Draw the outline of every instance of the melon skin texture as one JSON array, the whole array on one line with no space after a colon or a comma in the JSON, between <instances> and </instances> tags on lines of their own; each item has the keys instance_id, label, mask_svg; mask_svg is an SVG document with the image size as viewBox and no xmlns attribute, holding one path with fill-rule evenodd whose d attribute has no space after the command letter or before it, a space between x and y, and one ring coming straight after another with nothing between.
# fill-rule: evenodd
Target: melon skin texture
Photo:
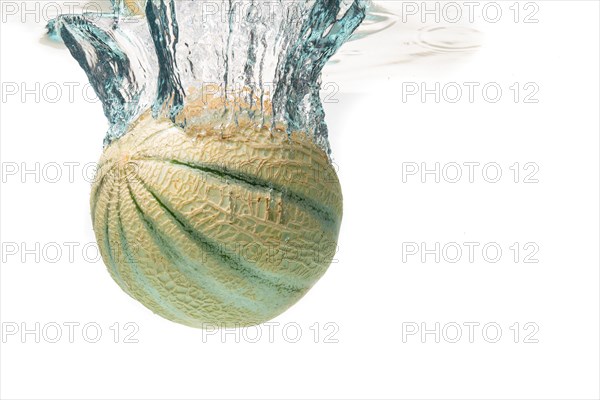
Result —
<instances>
[{"instance_id":1,"label":"melon skin texture","mask_svg":"<svg viewBox=\"0 0 600 400\"><path fill-rule=\"evenodd\" d=\"M128 133L105 148L91 193L91 209L93 226L102 257L111 276L125 292L155 313L174 322L200 328L248 326L268 321L283 312L300 299L326 271L335 253L342 216L342 194L337 176L326 154L305 135L271 132L248 125L219 132L201 129L184 131L167 120L157 120L147 116L139 119Z\"/></svg>"}]
</instances>

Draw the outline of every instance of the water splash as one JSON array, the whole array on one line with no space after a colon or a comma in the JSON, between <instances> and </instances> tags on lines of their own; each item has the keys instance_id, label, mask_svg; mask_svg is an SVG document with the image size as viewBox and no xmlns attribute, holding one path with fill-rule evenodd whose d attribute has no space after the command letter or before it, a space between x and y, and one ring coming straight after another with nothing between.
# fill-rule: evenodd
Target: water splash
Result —
<instances>
[{"instance_id":1,"label":"water splash","mask_svg":"<svg viewBox=\"0 0 600 400\"><path fill-rule=\"evenodd\" d=\"M270 127L281 126L288 132L303 131L328 153L327 129L319 93L321 72L325 64L363 21L367 4L366 0L230 0L217 2L206 0L113 0L113 12L59 16L48 25L49 35L60 38L85 71L102 104L110 125L105 141L106 145L124 135L132 122L149 109L155 118L168 118L187 129L209 119L222 126L230 126L245 118ZM219 98L222 104L217 115L191 112L191 107L208 98Z\"/></svg>"}]
</instances>

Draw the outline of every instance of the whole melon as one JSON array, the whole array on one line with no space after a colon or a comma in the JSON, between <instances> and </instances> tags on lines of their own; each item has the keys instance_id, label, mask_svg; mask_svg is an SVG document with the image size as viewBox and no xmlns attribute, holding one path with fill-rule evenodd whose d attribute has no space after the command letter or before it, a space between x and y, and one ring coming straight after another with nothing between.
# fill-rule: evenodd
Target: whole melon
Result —
<instances>
[{"instance_id":1,"label":"whole melon","mask_svg":"<svg viewBox=\"0 0 600 400\"><path fill-rule=\"evenodd\" d=\"M241 123L229 130L204 129L184 130L167 120L158 120L145 113L132 127L128 133L105 148L91 192L91 209L93 225L102 257L112 277L125 292L158 315L178 323L203 328L209 326L230 327L255 325L274 318L299 300L326 271L335 253L342 215L342 196L339 181L326 153L304 134L288 134Z\"/></svg>"}]
</instances>

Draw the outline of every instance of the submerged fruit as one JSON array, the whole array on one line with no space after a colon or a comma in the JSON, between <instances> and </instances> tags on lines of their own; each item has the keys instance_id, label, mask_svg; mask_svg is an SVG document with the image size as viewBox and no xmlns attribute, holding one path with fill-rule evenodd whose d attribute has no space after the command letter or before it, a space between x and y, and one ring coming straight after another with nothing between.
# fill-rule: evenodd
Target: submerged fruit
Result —
<instances>
[{"instance_id":1,"label":"submerged fruit","mask_svg":"<svg viewBox=\"0 0 600 400\"><path fill-rule=\"evenodd\" d=\"M239 123L235 128L223 130L199 129L183 130L167 120L157 120L145 114L136 122L128 133L108 146L101 157L98 173L91 195L91 206L94 229L103 259L111 275L124 291L154 312L170 320L190 326L201 327L211 324L222 326L247 326L267 321L281 313L301 298L326 271L334 254L342 216L342 197L339 182L326 154L305 135L276 132L250 124Z\"/></svg>"},{"instance_id":2,"label":"submerged fruit","mask_svg":"<svg viewBox=\"0 0 600 400\"><path fill-rule=\"evenodd\" d=\"M342 197L338 179L329 161L328 131L322 102L321 71L333 54L347 41L366 16L367 0L319 0L274 6L260 0L249 7L231 1L222 8L207 10L205 1L163 0L113 0L113 13L62 14L48 23L49 34L61 39L88 76L109 123L104 150L91 196L92 221L101 253L111 275L124 291L163 317L189 326L240 326L260 323L275 317L301 298L328 268L334 253L342 215Z\"/></svg>"}]
</instances>

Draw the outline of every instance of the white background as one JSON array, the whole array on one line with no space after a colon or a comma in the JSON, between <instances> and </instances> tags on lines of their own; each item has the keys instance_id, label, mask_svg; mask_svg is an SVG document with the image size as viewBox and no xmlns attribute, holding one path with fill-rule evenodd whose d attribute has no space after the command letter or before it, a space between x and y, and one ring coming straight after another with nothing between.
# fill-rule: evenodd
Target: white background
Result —
<instances>
[{"instance_id":1,"label":"white background","mask_svg":"<svg viewBox=\"0 0 600 400\"><path fill-rule=\"evenodd\" d=\"M468 54L432 54L387 68L363 68L358 79L323 77L339 84L338 103L325 104L333 151L344 193L344 217L335 264L306 297L276 320L271 344L266 326L258 343L248 343L257 331L248 329L236 344L235 332L210 334L161 319L128 297L110 278L101 261L87 262L82 255L82 245L94 242L88 206L89 184L82 176L83 165L98 160L106 127L100 104L83 101L80 89L72 103L65 96L55 103L12 95L1 106L1 155L4 173L7 165L77 162L74 183L65 176L57 183L35 182L35 175L3 175L1 199L2 242L30 246L77 241L73 263L65 253L56 264L29 256L3 254L0 292L2 329L45 327L53 338L52 322L63 326L63 337L55 344L31 334L2 335L0 390L1 398L144 398L148 399L229 398L599 398L599 124L599 4L594 1L539 1L538 24L515 23L506 3L501 2L506 15L496 24L479 19L472 25L485 35L482 47ZM39 44L41 24L10 22L1 26L1 77L3 82L86 83L86 77L66 50ZM476 89L474 103L464 99L455 104L417 96L402 99L407 83L496 82L504 91L499 102L487 102ZM403 261L403 242L435 244L474 242L499 244L504 253L496 264L483 259L480 245L471 264L465 255L456 263L413 255ZM497 162L504 174L498 183L488 183L478 168L471 184L465 175L457 184L418 175L402 178L403 162L433 165ZM402 337L410 323L429 328L462 325L462 339L450 344L456 331L449 329L437 344L433 334ZM516 162L537 164L536 183L513 182L514 172L508 168ZM516 82L537 84L536 103L524 103L524 91L515 103L510 86ZM537 263L525 263L523 249L516 264L510 247L514 243L538 245ZM90 344L80 330L88 322L103 328L99 342ZM136 343L125 343L126 322L137 324ZM381 44L375 35L365 40L365 60ZM503 334L495 344L493 328L484 337L482 325L497 323ZM540 328L533 337L538 343L525 343L525 323ZM285 323L294 323L302 329L302 337L294 344L295 329L283 332ZM471 344L465 322L479 323ZM72 344L65 323L78 322ZM110 327L120 323L118 343ZM519 322L520 336L515 344L514 324ZM332 343L324 338L337 327ZM319 338L315 338L314 323L319 323Z\"/></svg>"}]
</instances>

